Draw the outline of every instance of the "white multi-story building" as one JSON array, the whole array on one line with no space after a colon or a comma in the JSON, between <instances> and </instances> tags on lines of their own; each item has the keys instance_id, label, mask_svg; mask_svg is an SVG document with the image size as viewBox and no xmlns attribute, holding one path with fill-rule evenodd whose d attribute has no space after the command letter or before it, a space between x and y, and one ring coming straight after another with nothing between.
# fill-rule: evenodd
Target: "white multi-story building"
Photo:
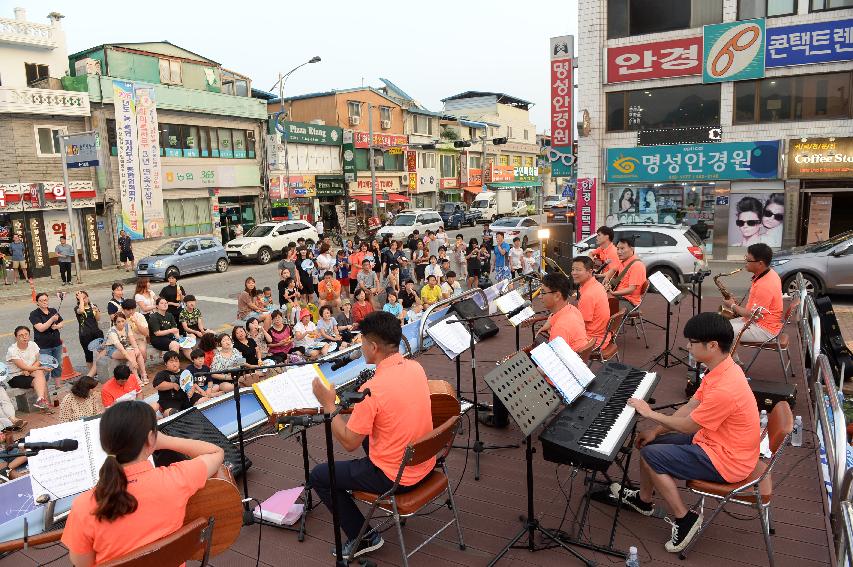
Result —
<instances>
[{"instance_id":1,"label":"white multi-story building","mask_svg":"<svg viewBox=\"0 0 853 567\"><path fill-rule=\"evenodd\" d=\"M713 259L741 258L744 246L761 240L775 248L823 239L853 227L853 96L853 0L581 0L579 5L578 96L579 137L578 178L596 181L596 224L624 222L685 222L705 237Z\"/></svg>"}]
</instances>

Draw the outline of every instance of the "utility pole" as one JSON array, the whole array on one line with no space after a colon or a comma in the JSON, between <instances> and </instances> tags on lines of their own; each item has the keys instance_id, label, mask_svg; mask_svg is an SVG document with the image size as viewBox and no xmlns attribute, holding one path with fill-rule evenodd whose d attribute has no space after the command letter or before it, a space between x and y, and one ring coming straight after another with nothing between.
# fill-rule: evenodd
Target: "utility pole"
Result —
<instances>
[{"instance_id":1,"label":"utility pole","mask_svg":"<svg viewBox=\"0 0 853 567\"><path fill-rule=\"evenodd\" d=\"M71 189L69 183L68 169L66 160L67 152L66 148L67 144L67 136L60 136L63 175L65 196L68 218L68 233L71 247L72 247L76 271L77 283L82 283L80 261L77 252L77 240L75 236L77 225L75 222L72 204ZM82 248L85 248L85 242Z\"/></svg>"},{"instance_id":2,"label":"utility pole","mask_svg":"<svg viewBox=\"0 0 853 567\"><path fill-rule=\"evenodd\" d=\"M285 124L283 135L284 141L285 174L284 182L287 188L286 194L282 193L282 198L286 198L289 206L291 205L290 200L289 160L288 149L288 144L289 134L287 124ZM280 111L285 112L283 96L285 77L279 73L279 91ZM287 121L288 117L287 113L284 113L285 121ZM289 207L289 212L288 216L290 217L290 211L293 207ZM280 190L284 188L280 185ZM301 217L301 213L300 211L299 217Z\"/></svg>"},{"instance_id":3,"label":"utility pole","mask_svg":"<svg viewBox=\"0 0 853 567\"><path fill-rule=\"evenodd\" d=\"M482 146L481 153L481 191L486 191L486 145L488 130L488 126L484 126L484 133L481 139Z\"/></svg>"},{"instance_id":4,"label":"utility pole","mask_svg":"<svg viewBox=\"0 0 853 567\"><path fill-rule=\"evenodd\" d=\"M379 217L378 211L376 189L376 175L374 159L373 128L373 123L372 119L373 113L373 105L369 103L368 104L369 147L369 161L371 177L372 214L375 218Z\"/></svg>"}]
</instances>

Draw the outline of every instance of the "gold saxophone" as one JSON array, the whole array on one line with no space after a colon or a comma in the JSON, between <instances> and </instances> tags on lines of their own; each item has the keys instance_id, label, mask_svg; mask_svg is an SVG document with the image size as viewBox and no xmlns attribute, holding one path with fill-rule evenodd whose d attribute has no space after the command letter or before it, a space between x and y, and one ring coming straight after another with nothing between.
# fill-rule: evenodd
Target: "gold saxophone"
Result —
<instances>
[{"instance_id":1,"label":"gold saxophone","mask_svg":"<svg viewBox=\"0 0 853 567\"><path fill-rule=\"evenodd\" d=\"M722 277L729 277L743 270L739 268L728 273L719 273L713 277L713 281L718 288L724 300L730 300L733 296L732 294L720 280ZM719 314L728 319L733 319L737 316L731 308L721 305L718 310L718 314Z\"/></svg>"}]
</instances>

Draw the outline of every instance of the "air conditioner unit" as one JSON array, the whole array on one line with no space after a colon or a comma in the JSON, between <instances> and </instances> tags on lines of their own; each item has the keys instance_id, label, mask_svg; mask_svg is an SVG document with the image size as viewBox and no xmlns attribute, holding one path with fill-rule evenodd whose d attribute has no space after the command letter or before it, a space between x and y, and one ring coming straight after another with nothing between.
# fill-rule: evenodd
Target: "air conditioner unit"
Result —
<instances>
[{"instance_id":1,"label":"air conditioner unit","mask_svg":"<svg viewBox=\"0 0 853 567\"><path fill-rule=\"evenodd\" d=\"M391 120L381 120L380 123L382 129L390 129L391 125Z\"/></svg>"},{"instance_id":2,"label":"air conditioner unit","mask_svg":"<svg viewBox=\"0 0 853 567\"><path fill-rule=\"evenodd\" d=\"M352 126L356 126L360 124L360 117L358 116L350 116L349 119L349 124Z\"/></svg>"},{"instance_id":3,"label":"air conditioner unit","mask_svg":"<svg viewBox=\"0 0 853 567\"><path fill-rule=\"evenodd\" d=\"M75 75L79 76L92 74L97 75L102 75L101 62L92 58L84 58L75 62Z\"/></svg>"}]
</instances>

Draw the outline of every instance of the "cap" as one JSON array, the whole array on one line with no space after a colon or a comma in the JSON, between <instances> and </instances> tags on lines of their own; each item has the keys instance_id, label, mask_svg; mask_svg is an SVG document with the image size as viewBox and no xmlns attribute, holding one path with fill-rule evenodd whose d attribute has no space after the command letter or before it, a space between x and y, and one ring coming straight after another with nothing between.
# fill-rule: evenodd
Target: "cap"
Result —
<instances>
[{"instance_id":1,"label":"cap","mask_svg":"<svg viewBox=\"0 0 853 567\"><path fill-rule=\"evenodd\" d=\"M404 261L408 262L409 260L409 258L405 256L401 256L399 259L400 262Z\"/></svg>"},{"instance_id":2,"label":"cap","mask_svg":"<svg viewBox=\"0 0 853 567\"><path fill-rule=\"evenodd\" d=\"M532 254L533 250L534 249L529 248L526 248L524 252L526 253L531 252Z\"/></svg>"},{"instance_id":3,"label":"cap","mask_svg":"<svg viewBox=\"0 0 853 567\"><path fill-rule=\"evenodd\" d=\"M300 318L300 320L306 317L311 317L311 313L309 309L305 308L303 308L300 312L299 320Z\"/></svg>"}]
</instances>

